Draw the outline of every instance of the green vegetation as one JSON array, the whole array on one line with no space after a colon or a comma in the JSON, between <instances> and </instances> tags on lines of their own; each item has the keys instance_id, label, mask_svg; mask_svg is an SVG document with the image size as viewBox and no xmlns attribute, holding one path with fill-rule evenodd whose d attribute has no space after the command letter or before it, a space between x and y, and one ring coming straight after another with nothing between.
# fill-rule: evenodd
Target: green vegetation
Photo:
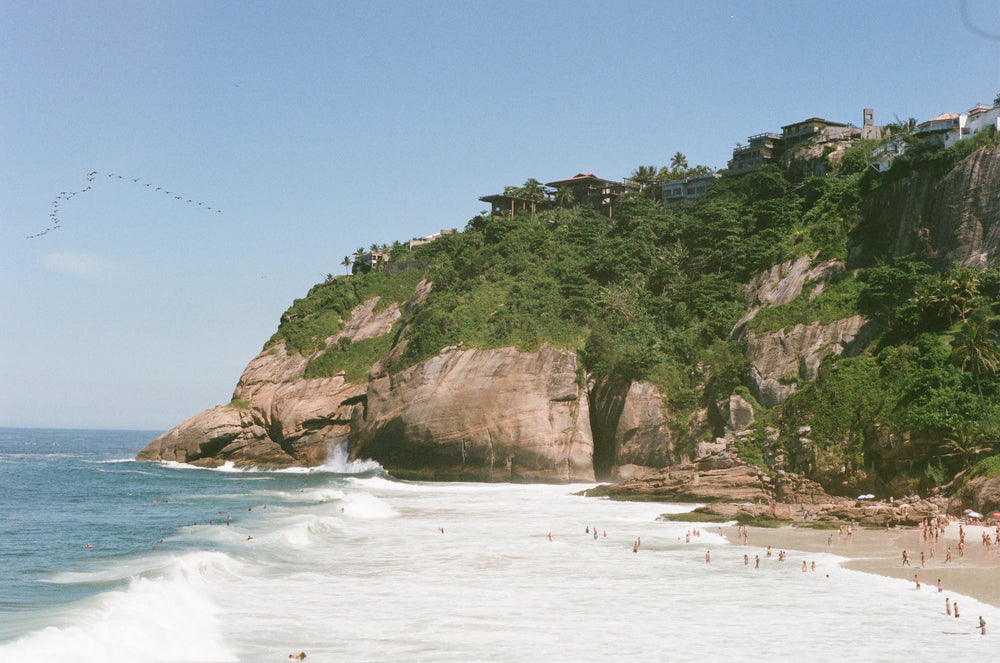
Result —
<instances>
[{"instance_id":1,"label":"green vegetation","mask_svg":"<svg viewBox=\"0 0 1000 663\"><path fill-rule=\"evenodd\" d=\"M325 347L327 339L342 329L345 321L354 307L373 297L380 297L376 311L384 309L392 303L404 304L411 299L417 283L424 277L420 270L408 270L395 275L390 275L380 272L360 274L350 278L338 278L328 277L326 281L313 287L305 298L296 300L282 316L279 328L264 347L266 348L284 341L288 353L308 355L318 351Z\"/></svg>"},{"instance_id":2,"label":"green vegetation","mask_svg":"<svg viewBox=\"0 0 1000 663\"><path fill-rule=\"evenodd\" d=\"M228 408L229 407L241 410L248 410L251 405L250 401L233 398L228 404Z\"/></svg>"},{"instance_id":3,"label":"green vegetation","mask_svg":"<svg viewBox=\"0 0 1000 663\"><path fill-rule=\"evenodd\" d=\"M573 200L566 190L557 197L557 207L533 214L472 218L464 230L410 250L399 244L380 247L396 260L424 260L429 268L390 275L378 271L345 278L330 277L288 308L269 346L284 342L288 352L311 356L306 377L344 374L349 381L364 381L374 363L388 355L401 333L407 344L382 369L394 373L454 346L534 350L545 344L576 351L587 374L653 382L674 410L674 432L680 448L696 443L686 425L688 414L737 392L755 404L759 427L754 436L736 443L741 457L764 468L774 453L784 455L791 470L889 474L901 467L935 486L964 467L991 468L995 444L959 448L961 434L996 439L995 422L1000 421L1000 349L1000 270L933 266L913 256L889 258L884 219L863 216L865 197L910 175L941 176L976 148L1000 143L995 131L985 131L946 150L905 132L910 123L899 123L898 132L911 142L910 151L883 175L867 167L867 158L879 141L862 141L849 148L831 176L793 181L772 164L738 178L723 178L693 202L663 207L655 193L664 180L701 173L703 167L689 168L684 154L675 153L670 170L641 165L631 175L634 190L615 201L613 218ZM733 326L748 310L740 288L763 269L803 255L815 256L814 262L837 259L848 266L818 293L813 281L789 304L762 309L748 326L757 335L817 322L825 324L860 313L872 322L864 334L872 342L845 356L829 355L812 383L792 372L781 380L799 387L783 404L766 411L746 391L748 364L742 342L729 338ZM324 349L356 306L377 295L380 307L408 302L422 277L434 282L428 297L387 335ZM892 457L884 443L912 437L924 440L934 450L920 458ZM531 178L522 187L507 187L507 194L541 200L542 184ZM850 248L861 245L884 261L862 265L849 264ZM764 422L781 430L765 454ZM798 430L809 425L810 448L803 451Z\"/></svg>"}]
</instances>

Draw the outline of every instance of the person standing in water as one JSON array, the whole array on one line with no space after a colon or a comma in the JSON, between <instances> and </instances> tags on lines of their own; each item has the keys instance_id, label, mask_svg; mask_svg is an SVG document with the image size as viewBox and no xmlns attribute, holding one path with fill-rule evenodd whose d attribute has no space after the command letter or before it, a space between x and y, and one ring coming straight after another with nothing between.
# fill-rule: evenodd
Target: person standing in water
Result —
<instances>
[{"instance_id":1,"label":"person standing in water","mask_svg":"<svg viewBox=\"0 0 1000 663\"><path fill-rule=\"evenodd\" d=\"M986 625L985 621L982 616L979 616L979 627L981 631L981 635L985 636L986 634Z\"/></svg>"},{"instance_id":2,"label":"person standing in water","mask_svg":"<svg viewBox=\"0 0 1000 663\"><path fill-rule=\"evenodd\" d=\"M710 551L706 551L705 560L706 563L710 563L711 562Z\"/></svg>"}]
</instances>

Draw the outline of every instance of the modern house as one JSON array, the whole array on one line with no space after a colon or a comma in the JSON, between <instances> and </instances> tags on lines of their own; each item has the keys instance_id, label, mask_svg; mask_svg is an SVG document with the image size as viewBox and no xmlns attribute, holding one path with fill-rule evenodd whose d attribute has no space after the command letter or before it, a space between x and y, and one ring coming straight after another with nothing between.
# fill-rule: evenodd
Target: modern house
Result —
<instances>
[{"instance_id":1,"label":"modern house","mask_svg":"<svg viewBox=\"0 0 1000 663\"><path fill-rule=\"evenodd\" d=\"M502 194L481 196L479 200L485 202L490 203L491 207L490 217L492 217L498 214L504 214L513 217L516 212L526 211L534 214L541 210L546 209L551 206L551 202L548 198L541 200L533 200Z\"/></svg>"},{"instance_id":2,"label":"modern house","mask_svg":"<svg viewBox=\"0 0 1000 663\"><path fill-rule=\"evenodd\" d=\"M992 108L980 104L966 113L960 114L948 112L916 125L916 134L927 139L938 141L941 146L946 148L960 141L974 136L981 131L990 127L1000 131L1000 105ZM884 172L891 167L892 160L906 152L908 146L900 136L895 136L886 143L875 149L870 156L869 164L879 172Z\"/></svg>"},{"instance_id":3,"label":"modern house","mask_svg":"<svg viewBox=\"0 0 1000 663\"><path fill-rule=\"evenodd\" d=\"M546 186L554 188L560 192L568 192L572 197L573 202L577 204L589 204L612 216L614 204L618 197L624 193L626 189L625 185L620 182L601 179L590 173L579 173L571 178L547 183Z\"/></svg>"},{"instance_id":4,"label":"modern house","mask_svg":"<svg viewBox=\"0 0 1000 663\"><path fill-rule=\"evenodd\" d=\"M378 268L378 266L390 260L390 254L386 252L371 251L361 255L361 260L362 264L374 271Z\"/></svg>"},{"instance_id":5,"label":"modern house","mask_svg":"<svg viewBox=\"0 0 1000 663\"><path fill-rule=\"evenodd\" d=\"M873 168L878 172L884 172L890 169L893 160L897 157L905 153L908 145L900 135L894 135L887 141L873 150L869 156L869 166Z\"/></svg>"},{"instance_id":6,"label":"modern house","mask_svg":"<svg viewBox=\"0 0 1000 663\"><path fill-rule=\"evenodd\" d=\"M1000 130L1000 106L990 108L980 104L966 113L961 114L951 113L945 113L923 123L917 124L917 134L939 134L943 143L944 147L949 147L961 140L974 136L980 131L991 126Z\"/></svg>"},{"instance_id":7,"label":"modern house","mask_svg":"<svg viewBox=\"0 0 1000 663\"><path fill-rule=\"evenodd\" d=\"M815 117L792 124L782 126L781 143L782 150L786 150L811 140L825 133L829 137L837 137L843 133L842 129L848 129L849 125L841 123L828 121L822 118Z\"/></svg>"},{"instance_id":8,"label":"modern house","mask_svg":"<svg viewBox=\"0 0 1000 663\"><path fill-rule=\"evenodd\" d=\"M703 175L695 176L662 184L662 202L664 206L674 202L689 201L706 192L721 176L716 172Z\"/></svg>"},{"instance_id":9,"label":"modern house","mask_svg":"<svg viewBox=\"0 0 1000 663\"><path fill-rule=\"evenodd\" d=\"M874 124L874 110L866 107L863 111L862 127L858 127L814 117L798 122L783 126L781 134L763 133L748 137L748 145L739 145L734 149L732 158L728 163L727 175L734 176L741 175L756 170L765 164L778 161L785 152L798 146L814 140L850 140L880 138L883 127Z\"/></svg>"},{"instance_id":10,"label":"modern house","mask_svg":"<svg viewBox=\"0 0 1000 663\"><path fill-rule=\"evenodd\" d=\"M412 239L406 243L407 249L413 249L414 247L429 243L434 241L445 235L453 234L458 231L455 229L442 229L441 231L427 236Z\"/></svg>"},{"instance_id":11,"label":"modern house","mask_svg":"<svg viewBox=\"0 0 1000 663\"><path fill-rule=\"evenodd\" d=\"M733 157L728 163L728 175L739 175L753 171L772 161L777 148L780 144L781 136L774 133L762 133L749 137L747 146L739 145L733 152Z\"/></svg>"}]
</instances>

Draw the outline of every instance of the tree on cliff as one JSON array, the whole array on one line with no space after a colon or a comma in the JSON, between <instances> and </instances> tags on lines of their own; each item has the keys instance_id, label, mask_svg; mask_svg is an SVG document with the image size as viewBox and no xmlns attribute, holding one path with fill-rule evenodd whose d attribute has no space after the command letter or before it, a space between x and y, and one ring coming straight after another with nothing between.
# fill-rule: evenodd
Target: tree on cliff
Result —
<instances>
[{"instance_id":1,"label":"tree on cliff","mask_svg":"<svg viewBox=\"0 0 1000 663\"><path fill-rule=\"evenodd\" d=\"M986 308L979 308L963 323L953 345L952 360L963 372L968 368L972 373L977 389L985 418L990 429L993 428L983 391L981 379L984 374L995 374L1000 366L1000 347L997 343L995 332L989 327Z\"/></svg>"}]
</instances>

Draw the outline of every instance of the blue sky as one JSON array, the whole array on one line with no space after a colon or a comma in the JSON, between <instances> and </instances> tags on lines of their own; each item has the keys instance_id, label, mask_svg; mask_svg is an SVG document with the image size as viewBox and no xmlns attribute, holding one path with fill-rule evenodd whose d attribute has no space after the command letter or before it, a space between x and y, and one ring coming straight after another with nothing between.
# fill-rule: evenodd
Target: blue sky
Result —
<instances>
[{"instance_id":1,"label":"blue sky","mask_svg":"<svg viewBox=\"0 0 1000 663\"><path fill-rule=\"evenodd\" d=\"M588 171L610 180L626 177L639 165L663 166L679 150L694 164L724 167L737 141L812 116L860 124L863 107L874 107L876 123L967 109L1000 93L1000 10L994 1L804 2L252 2L0 2L0 410L0 425L165 429L214 404L228 402L243 368L275 330L281 313L357 248L461 226L486 206L477 199L533 177L545 182ZM48 228L55 198L93 187L58 204L59 229L32 240L25 237Z\"/></svg>"}]
</instances>

